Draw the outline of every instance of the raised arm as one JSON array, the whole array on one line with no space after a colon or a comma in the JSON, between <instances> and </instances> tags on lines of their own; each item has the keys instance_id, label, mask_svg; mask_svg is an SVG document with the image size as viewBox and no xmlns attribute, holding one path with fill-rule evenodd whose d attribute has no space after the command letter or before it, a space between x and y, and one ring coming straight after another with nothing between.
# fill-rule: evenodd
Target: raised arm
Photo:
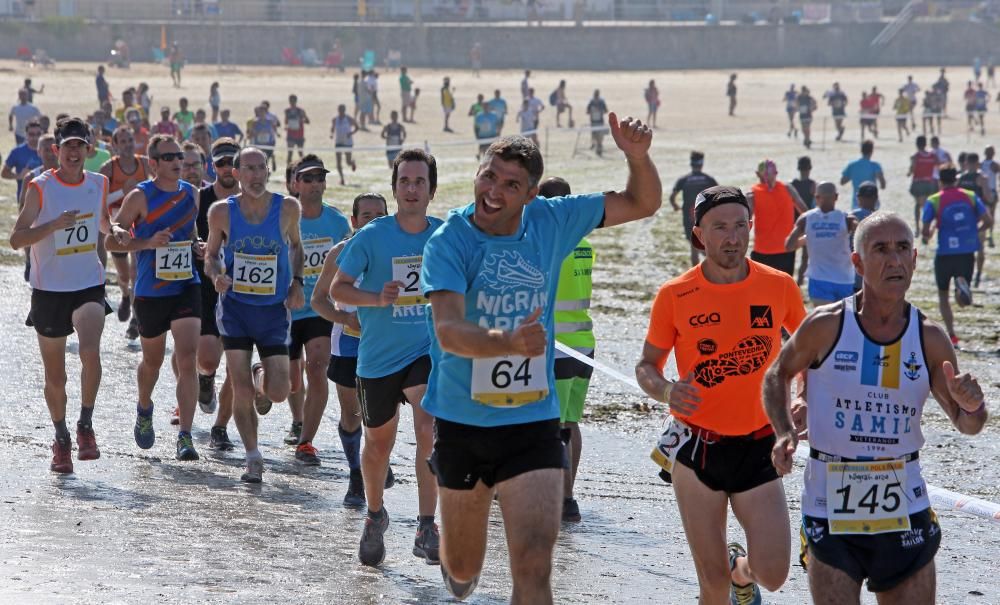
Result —
<instances>
[{"instance_id":1,"label":"raised arm","mask_svg":"<svg viewBox=\"0 0 1000 605\"><path fill-rule=\"evenodd\" d=\"M652 131L648 126L630 117L620 122L616 114L612 112L608 116L610 131L615 143L625 154L629 170L628 178L625 189L620 192L610 192L606 194L604 226L609 227L651 216L659 209L662 203L662 185L656 168L649 155L649 151L652 139Z\"/></svg>"}]
</instances>

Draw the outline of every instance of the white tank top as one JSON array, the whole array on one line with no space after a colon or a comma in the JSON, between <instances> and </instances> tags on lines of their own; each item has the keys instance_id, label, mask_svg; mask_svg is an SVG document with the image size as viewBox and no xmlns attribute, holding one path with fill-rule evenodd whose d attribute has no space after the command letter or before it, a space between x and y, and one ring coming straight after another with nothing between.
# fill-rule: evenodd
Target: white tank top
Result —
<instances>
[{"instance_id":1,"label":"white tank top","mask_svg":"<svg viewBox=\"0 0 1000 605\"><path fill-rule=\"evenodd\" d=\"M850 233L847 228L846 215L843 211L835 209L825 213L818 208L813 208L804 214L806 227L807 247L809 258L807 272L808 278L839 284L853 284L855 279L855 270L851 262Z\"/></svg>"},{"instance_id":2,"label":"white tank top","mask_svg":"<svg viewBox=\"0 0 1000 605\"><path fill-rule=\"evenodd\" d=\"M997 171L993 168L997 163L993 160L985 160L980 167L980 173L984 176L991 191L995 191L996 187Z\"/></svg>"},{"instance_id":3,"label":"white tank top","mask_svg":"<svg viewBox=\"0 0 1000 605\"><path fill-rule=\"evenodd\" d=\"M108 181L104 175L84 170L82 183L73 185L62 182L52 169L35 178L30 186L38 189L41 206L39 214L32 227L52 221L65 211L74 210L78 212L76 225L57 231L31 246L31 265L29 281L33 288L47 291L72 292L104 284L105 277L104 270L97 253L100 213L105 211L108 188Z\"/></svg>"},{"instance_id":4,"label":"white tank top","mask_svg":"<svg viewBox=\"0 0 1000 605\"><path fill-rule=\"evenodd\" d=\"M921 431L921 420L924 404L930 393L929 371L924 353L921 330L924 317L915 306L909 305L906 328L898 339L888 344L875 342L862 331L858 321L853 296L844 299L840 334L835 346L819 365L808 370L807 385L809 445L813 450L842 458L846 461L884 459L895 460L906 459L920 450L925 441ZM806 467L802 500L802 514L828 519L828 480L842 489L845 484L845 473L828 474L830 463L811 455ZM906 514L914 514L930 506L918 459L905 462L897 474L905 476L905 490L901 494L900 509ZM883 506L883 485L874 501ZM836 497L834 509L842 505L841 494Z\"/></svg>"},{"instance_id":5,"label":"white tank top","mask_svg":"<svg viewBox=\"0 0 1000 605\"><path fill-rule=\"evenodd\" d=\"M352 145L352 134L351 136L352 126L350 120L347 116L341 117L334 117L335 145Z\"/></svg>"}]
</instances>

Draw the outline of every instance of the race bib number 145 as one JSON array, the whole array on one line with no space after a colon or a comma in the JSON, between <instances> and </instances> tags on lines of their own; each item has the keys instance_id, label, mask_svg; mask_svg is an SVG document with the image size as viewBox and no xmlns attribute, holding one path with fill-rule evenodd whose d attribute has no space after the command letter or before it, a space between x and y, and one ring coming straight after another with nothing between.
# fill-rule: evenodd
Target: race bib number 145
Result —
<instances>
[{"instance_id":1,"label":"race bib number 145","mask_svg":"<svg viewBox=\"0 0 1000 605\"><path fill-rule=\"evenodd\" d=\"M910 530L910 524L906 496L906 473L904 460L886 460L882 461L827 462L827 514L831 534L875 534Z\"/></svg>"}]
</instances>

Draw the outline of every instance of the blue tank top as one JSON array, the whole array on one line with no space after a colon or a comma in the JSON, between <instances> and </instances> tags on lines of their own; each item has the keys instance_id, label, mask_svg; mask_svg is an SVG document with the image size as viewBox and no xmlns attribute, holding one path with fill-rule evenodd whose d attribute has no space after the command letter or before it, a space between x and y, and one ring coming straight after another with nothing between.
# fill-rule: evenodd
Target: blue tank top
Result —
<instances>
[{"instance_id":1,"label":"blue tank top","mask_svg":"<svg viewBox=\"0 0 1000 605\"><path fill-rule=\"evenodd\" d=\"M227 198L230 225L228 241L224 249L225 272L233 279L233 285L225 295L238 302L258 306L271 305L285 302L292 277L289 264L288 245L282 234L280 221L283 196L279 194L272 194L270 207L264 220L258 224L248 224L241 211L236 196Z\"/></svg>"},{"instance_id":2,"label":"blue tank top","mask_svg":"<svg viewBox=\"0 0 1000 605\"><path fill-rule=\"evenodd\" d=\"M171 231L171 244L165 247L137 251L137 276L134 293L140 297L165 297L180 294L188 285L201 283L198 274L194 269L191 242L196 236L195 226L198 210L196 203L196 189L188 183L180 181L176 191L164 191L156 187L152 180L146 180L136 186L146 196L147 204L146 217L132 226L133 237L140 239L150 238L156 233L166 229Z\"/></svg>"},{"instance_id":3,"label":"blue tank top","mask_svg":"<svg viewBox=\"0 0 1000 605\"><path fill-rule=\"evenodd\" d=\"M292 312L292 321L318 316L309 302L328 253L332 247L344 239L351 231L348 219L337 209L323 204L321 213L317 218L301 218L301 237L304 254L304 294L306 303L302 308Z\"/></svg>"}]
</instances>

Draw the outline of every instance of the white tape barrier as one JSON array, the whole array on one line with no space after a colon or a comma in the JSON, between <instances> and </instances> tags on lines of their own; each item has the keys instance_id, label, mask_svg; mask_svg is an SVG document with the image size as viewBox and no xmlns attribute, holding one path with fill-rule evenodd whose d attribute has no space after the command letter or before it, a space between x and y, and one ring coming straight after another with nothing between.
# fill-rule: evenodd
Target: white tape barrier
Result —
<instances>
[{"instance_id":1,"label":"white tape barrier","mask_svg":"<svg viewBox=\"0 0 1000 605\"><path fill-rule=\"evenodd\" d=\"M938 510L949 509L963 512L1000 523L1000 505L992 502L933 486L928 484L928 495L932 506ZM580 361L631 387L639 393L646 396L634 378L625 375L617 370L590 358L556 341L555 346L559 351ZM802 460L808 459L808 447L801 442L796 452L796 457Z\"/></svg>"}]
</instances>

